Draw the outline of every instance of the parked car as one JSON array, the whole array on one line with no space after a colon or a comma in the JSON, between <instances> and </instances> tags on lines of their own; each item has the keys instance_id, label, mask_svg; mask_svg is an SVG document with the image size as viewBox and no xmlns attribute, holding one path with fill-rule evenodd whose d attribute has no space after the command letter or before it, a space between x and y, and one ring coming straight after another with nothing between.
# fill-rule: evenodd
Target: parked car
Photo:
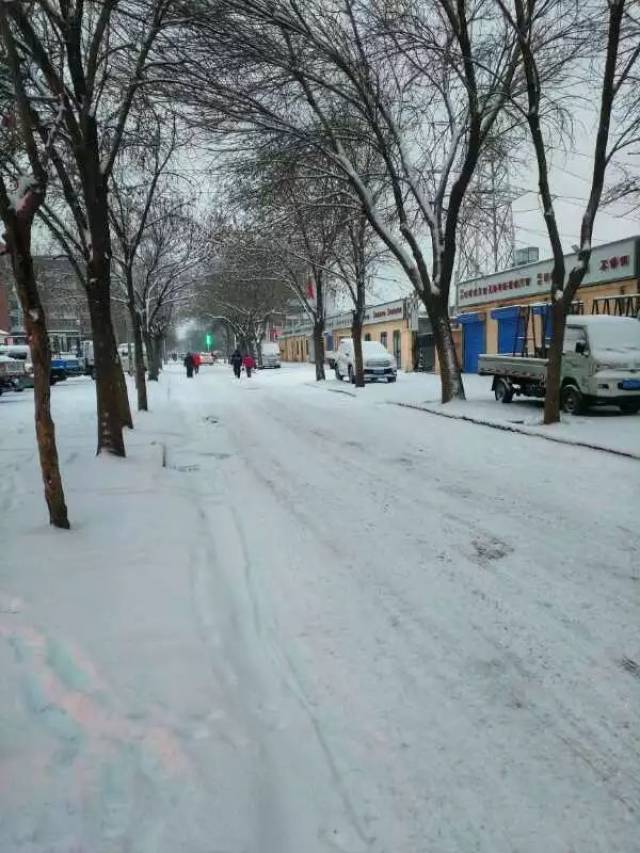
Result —
<instances>
[{"instance_id":1,"label":"parked car","mask_svg":"<svg viewBox=\"0 0 640 853\"><path fill-rule=\"evenodd\" d=\"M55 360L64 371L67 377L84 375L84 360L72 353L58 353L52 357L52 365L54 360Z\"/></svg>"},{"instance_id":2,"label":"parked car","mask_svg":"<svg viewBox=\"0 0 640 853\"><path fill-rule=\"evenodd\" d=\"M26 373L24 361L12 358L4 354L0 354L0 395L6 390L22 391L26 384Z\"/></svg>"},{"instance_id":3,"label":"parked car","mask_svg":"<svg viewBox=\"0 0 640 853\"><path fill-rule=\"evenodd\" d=\"M397 364L395 359L381 343L373 341L363 341L362 346L365 381L372 381L385 380L389 382L395 382L397 377ZM355 358L353 340L349 338L341 340L337 353L335 364L335 370L336 378L340 380L347 378L355 384Z\"/></svg>"},{"instance_id":4,"label":"parked car","mask_svg":"<svg viewBox=\"0 0 640 853\"><path fill-rule=\"evenodd\" d=\"M207 365L214 365L215 361L213 354L210 352L201 352L200 355L202 365L206 364Z\"/></svg>"},{"instance_id":5,"label":"parked car","mask_svg":"<svg viewBox=\"0 0 640 853\"><path fill-rule=\"evenodd\" d=\"M26 387L33 387L33 370L31 362L31 355L29 346L25 344L16 345L16 344L0 346L0 355L19 363L21 376L20 390ZM50 377L51 386L55 384L59 381L64 381L68 376L65 360L54 356L51 360Z\"/></svg>"}]
</instances>

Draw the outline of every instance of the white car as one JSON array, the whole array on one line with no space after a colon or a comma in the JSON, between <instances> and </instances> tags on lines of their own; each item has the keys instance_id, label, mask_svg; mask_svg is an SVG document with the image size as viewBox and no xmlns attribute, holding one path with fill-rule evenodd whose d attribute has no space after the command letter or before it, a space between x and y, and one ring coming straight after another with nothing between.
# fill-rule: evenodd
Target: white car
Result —
<instances>
[{"instance_id":1,"label":"white car","mask_svg":"<svg viewBox=\"0 0 640 853\"><path fill-rule=\"evenodd\" d=\"M381 343L373 341L363 341L362 346L365 381L385 380L389 382L395 382L397 377L397 364L395 359ZM355 358L353 340L349 338L341 340L337 353L335 364L335 370L336 378L340 380L347 378L355 384Z\"/></svg>"}]
</instances>

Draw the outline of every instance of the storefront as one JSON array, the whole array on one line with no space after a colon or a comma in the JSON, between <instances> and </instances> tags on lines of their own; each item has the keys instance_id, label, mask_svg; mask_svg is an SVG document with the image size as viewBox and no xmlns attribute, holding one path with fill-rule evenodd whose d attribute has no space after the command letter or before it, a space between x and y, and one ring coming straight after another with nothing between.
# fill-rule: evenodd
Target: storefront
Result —
<instances>
[{"instance_id":1,"label":"storefront","mask_svg":"<svg viewBox=\"0 0 640 853\"><path fill-rule=\"evenodd\" d=\"M458 285L457 319L462 330L462 364L464 372L476 372L479 352L500 353L511 353L518 350L519 322L520 306L541 306L537 309L544 312L551 286L552 258L482 277L462 282ZM639 316L640 309L640 237L621 240L596 247L592 252L589 269L576 295L574 310L583 314L606 313ZM565 257L567 273L576 262L576 254Z\"/></svg>"}]
</instances>

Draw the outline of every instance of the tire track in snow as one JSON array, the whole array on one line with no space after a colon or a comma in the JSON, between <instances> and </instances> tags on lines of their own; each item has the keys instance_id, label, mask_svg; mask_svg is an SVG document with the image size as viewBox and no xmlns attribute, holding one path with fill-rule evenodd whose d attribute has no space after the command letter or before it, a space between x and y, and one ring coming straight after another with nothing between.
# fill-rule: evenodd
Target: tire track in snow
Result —
<instances>
[{"instance_id":1,"label":"tire track in snow","mask_svg":"<svg viewBox=\"0 0 640 853\"><path fill-rule=\"evenodd\" d=\"M193 477L191 485L201 518L205 521L200 542L191 560L193 606L204 643L209 645L213 677L225 686L230 707L223 709L222 724L225 729L229 718L239 721L247 742L258 750L259 772L254 771L254 802L258 804L256 838L260 838L260 853L298 853L302 844L307 851L334 849L346 853L360 853L375 849L367 838L341 781L334 758L299 684L294 683L291 665L274 646L264 612L256 595L251 566L252 560L239 515L222 500L231 488L232 474L227 479L222 468L220 481L213 493L202 494L200 476ZM283 686L287 697L294 700L314 734L322 760L341 807L331 809L345 815L330 821L315 814L315 802L302 794L313 762L305 749L304 774L299 766L300 761L285 742L286 730L282 723ZM218 460L220 453L211 454L211 429L194 420L191 411L188 440L178 447L181 459L206 456ZM313 825L317 826L319 847L312 846L306 835ZM241 585L228 578L229 567L234 567L244 579ZM287 726L302 724L295 721L299 714L290 707ZM210 567L215 568L215 607L211 586ZM312 775L312 785L317 786L320 780ZM225 612L224 625L220 624L221 612ZM215 538L210 535L209 529L217 530ZM321 787L317 793L326 799ZM241 738L240 747L247 747Z\"/></svg>"}]
</instances>

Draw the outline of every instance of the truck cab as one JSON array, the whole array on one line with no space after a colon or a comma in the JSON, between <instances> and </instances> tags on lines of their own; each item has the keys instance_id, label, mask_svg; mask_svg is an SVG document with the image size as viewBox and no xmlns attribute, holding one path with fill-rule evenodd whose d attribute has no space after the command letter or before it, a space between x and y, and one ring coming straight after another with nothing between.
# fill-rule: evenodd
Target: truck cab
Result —
<instances>
[{"instance_id":1,"label":"truck cab","mask_svg":"<svg viewBox=\"0 0 640 853\"><path fill-rule=\"evenodd\" d=\"M562 381L564 406L567 411L585 408L590 405L617 405L625 412L632 413L640 411L640 322L632 318L601 315L585 317L573 316L568 318L563 347Z\"/></svg>"}]
</instances>

